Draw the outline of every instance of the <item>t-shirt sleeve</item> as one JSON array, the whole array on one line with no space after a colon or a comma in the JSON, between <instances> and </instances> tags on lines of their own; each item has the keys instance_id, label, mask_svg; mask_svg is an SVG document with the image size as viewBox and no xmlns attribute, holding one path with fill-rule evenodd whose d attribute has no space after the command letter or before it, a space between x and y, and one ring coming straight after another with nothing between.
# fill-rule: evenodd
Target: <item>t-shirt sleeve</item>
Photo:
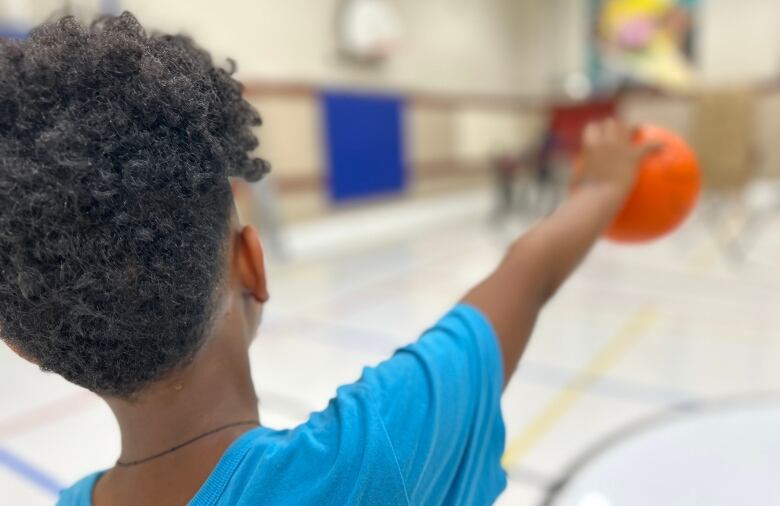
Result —
<instances>
[{"instance_id":1,"label":"t-shirt sleeve","mask_svg":"<svg viewBox=\"0 0 780 506\"><path fill-rule=\"evenodd\" d=\"M503 375L499 344L489 323L475 308L460 304L415 343L396 352L393 357L376 367L366 369L358 382L341 387L323 411L312 414L307 422L289 431L259 431L232 469L224 473L227 477L219 491L219 501L202 503L225 505L283 504L318 505L369 504L379 506L444 504L473 505L492 504L506 487L506 476L500 464L505 442L505 432L500 410Z\"/></svg>"},{"instance_id":2,"label":"t-shirt sleeve","mask_svg":"<svg viewBox=\"0 0 780 506\"><path fill-rule=\"evenodd\" d=\"M490 324L481 313L471 306L459 305L422 336L418 342L400 350L389 360L375 368L365 370L361 383L370 391L393 451L411 504L491 504L506 486L506 476L500 464L505 442L505 432L500 407L500 400L503 384L503 366L497 338Z\"/></svg>"}]
</instances>

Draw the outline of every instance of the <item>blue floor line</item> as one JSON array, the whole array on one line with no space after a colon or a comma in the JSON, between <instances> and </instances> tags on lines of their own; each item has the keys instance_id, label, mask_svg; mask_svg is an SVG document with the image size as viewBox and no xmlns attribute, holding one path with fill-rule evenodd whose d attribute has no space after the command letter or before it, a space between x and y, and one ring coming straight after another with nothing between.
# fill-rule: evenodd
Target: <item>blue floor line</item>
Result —
<instances>
[{"instance_id":1,"label":"blue floor line","mask_svg":"<svg viewBox=\"0 0 780 506\"><path fill-rule=\"evenodd\" d=\"M65 488L57 479L53 477L5 449L0 448L0 467L4 467L31 484L53 496L58 496L61 490Z\"/></svg>"}]
</instances>

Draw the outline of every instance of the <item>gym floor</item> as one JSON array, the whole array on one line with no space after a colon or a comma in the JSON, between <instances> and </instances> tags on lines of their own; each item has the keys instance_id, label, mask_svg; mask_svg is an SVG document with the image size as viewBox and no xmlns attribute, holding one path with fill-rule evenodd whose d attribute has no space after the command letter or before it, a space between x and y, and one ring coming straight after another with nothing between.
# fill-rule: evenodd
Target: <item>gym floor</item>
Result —
<instances>
[{"instance_id":1,"label":"gym floor","mask_svg":"<svg viewBox=\"0 0 780 506\"><path fill-rule=\"evenodd\" d=\"M770 210L748 212L739 205L709 198L685 227L669 239L645 246L622 246L602 242L572 280L545 310L520 368L503 400L508 448L504 461L510 484L499 505L538 505L576 461L629 427L655 416L731 399L780 393L780 317L776 303L780 288L780 215ZM363 366L377 363L420 334L496 264L510 239L530 225L530 220L516 219L499 225L488 223L490 195L473 192L439 199L379 205L358 214L348 211L286 231L290 260L269 264L272 296L261 332L252 352L264 424L277 428L303 422L309 412L323 407L338 385L357 379ZM0 416L0 505L53 504L57 490L91 471L110 466L118 453L117 429L106 406L94 396L16 359L5 347L0 347L0 393L5 407Z\"/></svg>"}]
</instances>

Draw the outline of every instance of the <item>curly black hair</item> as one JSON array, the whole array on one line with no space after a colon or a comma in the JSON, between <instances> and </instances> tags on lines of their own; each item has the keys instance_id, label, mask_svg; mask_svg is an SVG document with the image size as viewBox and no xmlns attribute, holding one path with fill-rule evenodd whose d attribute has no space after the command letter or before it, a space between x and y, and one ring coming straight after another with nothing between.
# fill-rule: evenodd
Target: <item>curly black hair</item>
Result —
<instances>
[{"instance_id":1,"label":"curly black hair","mask_svg":"<svg viewBox=\"0 0 780 506\"><path fill-rule=\"evenodd\" d=\"M42 25L21 41L0 40L0 337L48 371L102 395L130 397L192 357L207 335L224 275L232 200L229 176L257 181L269 170L266 162L250 154L259 145L252 128L261 124L260 116L242 97L242 86L231 77L235 67L225 70L214 65L209 54L187 37L147 33L134 16L127 13L102 18L87 27L70 17Z\"/></svg>"}]
</instances>

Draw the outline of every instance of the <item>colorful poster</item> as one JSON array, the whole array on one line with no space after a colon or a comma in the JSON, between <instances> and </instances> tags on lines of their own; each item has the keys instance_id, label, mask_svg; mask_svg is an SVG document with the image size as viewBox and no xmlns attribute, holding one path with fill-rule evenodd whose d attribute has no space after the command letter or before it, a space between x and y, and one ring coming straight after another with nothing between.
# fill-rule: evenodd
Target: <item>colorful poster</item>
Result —
<instances>
[{"instance_id":1,"label":"colorful poster","mask_svg":"<svg viewBox=\"0 0 780 506\"><path fill-rule=\"evenodd\" d=\"M591 54L591 79L601 88L618 88L625 85L635 85L650 86L676 90L690 89L694 81L695 41L695 22L698 0L593 0L593 38Z\"/></svg>"}]
</instances>

